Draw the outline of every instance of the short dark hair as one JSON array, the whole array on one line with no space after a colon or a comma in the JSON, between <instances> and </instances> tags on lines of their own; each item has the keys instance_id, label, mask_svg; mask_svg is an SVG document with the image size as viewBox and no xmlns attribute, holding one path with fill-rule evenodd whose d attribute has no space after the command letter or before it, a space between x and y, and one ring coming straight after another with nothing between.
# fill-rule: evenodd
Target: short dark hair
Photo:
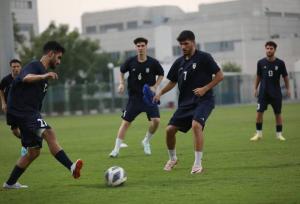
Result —
<instances>
[{"instance_id":1,"label":"short dark hair","mask_svg":"<svg viewBox=\"0 0 300 204\"><path fill-rule=\"evenodd\" d=\"M275 51L277 47L277 44L273 41L269 41L265 43L265 47L270 46L274 47Z\"/></svg>"},{"instance_id":2,"label":"short dark hair","mask_svg":"<svg viewBox=\"0 0 300 204\"><path fill-rule=\"evenodd\" d=\"M21 61L17 59L12 59L11 61L10 59L9 65L12 66L12 63L19 63L21 66Z\"/></svg>"},{"instance_id":3,"label":"short dark hair","mask_svg":"<svg viewBox=\"0 0 300 204\"><path fill-rule=\"evenodd\" d=\"M54 41L48 41L45 45L44 43L43 50L43 54L46 54L51 51L57 52L61 52L64 53L65 51L64 47L61 46L58 42Z\"/></svg>"},{"instance_id":4,"label":"short dark hair","mask_svg":"<svg viewBox=\"0 0 300 204\"><path fill-rule=\"evenodd\" d=\"M187 40L190 40L195 41L195 36L193 32L189 30L183 30L179 35L177 38L177 41L180 42Z\"/></svg>"},{"instance_id":5,"label":"short dark hair","mask_svg":"<svg viewBox=\"0 0 300 204\"><path fill-rule=\"evenodd\" d=\"M142 37L137 37L139 38L134 39L134 41L133 41L135 45L138 43L143 42L147 45L148 44L148 40L146 38Z\"/></svg>"}]
</instances>

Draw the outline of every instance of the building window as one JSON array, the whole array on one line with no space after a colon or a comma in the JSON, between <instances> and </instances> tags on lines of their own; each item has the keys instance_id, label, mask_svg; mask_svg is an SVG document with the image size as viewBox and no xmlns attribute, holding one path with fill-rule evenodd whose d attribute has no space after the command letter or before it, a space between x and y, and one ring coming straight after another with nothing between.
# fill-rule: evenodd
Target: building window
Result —
<instances>
[{"instance_id":1,"label":"building window","mask_svg":"<svg viewBox=\"0 0 300 204\"><path fill-rule=\"evenodd\" d=\"M12 0L11 3L12 8L19 9L32 9L33 6L32 1L26 0Z\"/></svg>"},{"instance_id":2,"label":"building window","mask_svg":"<svg viewBox=\"0 0 300 204\"><path fill-rule=\"evenodd\" d=\"M138 22L136 21L129 21L131 22L127 22L127 29L136 29L138 26Z\"/></svg>"},{"instance_id":3,"label":"building window","mask_svg":"<svg viewBox=\"0 0 300 204\"><path fill-rule=\"evenodd\" d=\"M117 61L120 59L120 52L109 52L108 54L112 60Z\"/></svg>"},{"instance_id":4,"label":"building window","mask_svg":"<svg viewBox=\"0 0 300 204\"><path fill-rule=\"evenodd\" d=\"M177 45L172 47L173 56L180 56L182 52L181 51L180 46Z\"/></svg>"},{"instance_id":5,"label":"building window","mask_svg":"<svg viewBox=\"0 0 300 204\"><path fill-rule=\"evenodd\" d=\"M152 23L152 21L150 20L144 20L143 23L145 25L151 25Z\"/></svg>"},{"instance_id":6,"label":"building window","mask_svg":"<svg viewBox=\"0 0 300 204\"><path fill-rule=\"evenodd\" d=\"M221 41L219 42L212 42L206 43L204 44L205 50L205 51L210 52L220 52L233 51L234 49L234 41Z\"/></svg>"},{"instance_id":7,"label":"building window","mask_svg":"<svg viewBox=\"0 0 300 204\"><path fill-rule=\"evenodd\" d=\"M128 50L130 51L125 51L125 57L126 59L130 57L132 57L136 55L136 50Z\"/></svg>"},{"instance_id":8,"label":"building window","mask_svg":"<svg viewBox=\"0 0 300 204\"><path fill-rule=\"evenodd\" d=\"M123 23L114 23L112 24L100 25L100 33L105 33L109 31L120 31L124 30L124 26Z\"/></svg>"},{"instance_id":9,"label":"building window","mask_svg":"<svg viewBox=\"0 0 300 204\"><path fill-rule=\"evenodd\" d=\"M21 32L23 31L24 32L33 32L33 24L20 23L22 24L18 24L18 26Z\"/></svg>"},{"instance_id":10,"label":"building window","mask_svg":"<svg viewBox=\"0 0 300 204\"><path fill-rule=\"evenodd\" d=\"M86 33L89 34L96 33L97 31L96 30L96 26L87 26L86 29Z\"/></svg>"}]
</instances>

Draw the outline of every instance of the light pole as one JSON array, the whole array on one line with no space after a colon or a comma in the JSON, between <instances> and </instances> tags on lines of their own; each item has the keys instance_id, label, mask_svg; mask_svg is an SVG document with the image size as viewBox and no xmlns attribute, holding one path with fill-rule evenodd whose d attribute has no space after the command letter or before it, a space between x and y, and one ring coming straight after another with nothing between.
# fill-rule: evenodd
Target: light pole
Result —
<instances>
[{"instance_id":1,"label":"light pole","mask_svg":"<svg viewBox=\"0 0 300 204\"><path fill-rule=\"evenodd\" d=\"M114 64L111 62L110 61L107 65L108 69L109 69L109 73L110 77L109 76L110 83L110 87L112 96L111 105L111 112L115 112L115 91L114 76Z\"/></svg>"}]
</instances>

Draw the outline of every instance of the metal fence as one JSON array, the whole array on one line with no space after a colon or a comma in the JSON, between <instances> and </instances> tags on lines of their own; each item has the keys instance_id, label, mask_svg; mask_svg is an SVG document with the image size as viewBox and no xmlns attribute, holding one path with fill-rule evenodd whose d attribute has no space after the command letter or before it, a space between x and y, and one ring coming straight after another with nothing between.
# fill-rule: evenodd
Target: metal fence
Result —
<instances>
[{"instance_id":1,"label":"metal fence","mask_svg":"<svg viewBox=\"0 0 300 204\"><path fill-rule=\"evenodd\" d=\"M125 107L127 99L127 94L121 95L117 94L115 88L118 84L101 83L99 84L65 85L49 85L48 92L45 98L43 106L43 111L45 114L56 115L65 114L63 115L78 114L78 115L85 114L93 114L119 111ZM238 104L253 103L257 100L253 95L253 90L254 76L250 75L230 74L226 74L224 80L213 89L216 97L216 103L220 105L227 104ZM295 72L289 74L290 80L290 84L292 93L292 97L288 99L284 88L282 89L284 99L289 100L300 100L300 72ZM174 90L174 94L170 94L162 97L162 103L161 108L170 108L176 106L177 102L177 93L175 88ZM284 85L282 81L282 88Z\"/></svg>"}]
</instances>

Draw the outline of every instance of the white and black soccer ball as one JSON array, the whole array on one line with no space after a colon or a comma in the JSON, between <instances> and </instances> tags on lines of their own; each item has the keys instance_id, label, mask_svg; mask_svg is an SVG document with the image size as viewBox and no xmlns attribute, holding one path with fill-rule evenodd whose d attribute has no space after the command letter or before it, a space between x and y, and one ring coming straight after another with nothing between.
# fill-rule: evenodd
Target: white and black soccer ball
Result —
<instances>
[{"instance_id":1,"label":"white and black soccer ball","mask_svg":"<svg viewBox=\"0 0 300 204\"><path fill-rule=\"evenodd\" d=\"M110 167L105 173L105 180L107 185L110 186L114 187L118 186L122 184L127 180L127 176L125 171L122 167L116 166L112 166L114 167Z\"/></svg>"}]
</instances>

